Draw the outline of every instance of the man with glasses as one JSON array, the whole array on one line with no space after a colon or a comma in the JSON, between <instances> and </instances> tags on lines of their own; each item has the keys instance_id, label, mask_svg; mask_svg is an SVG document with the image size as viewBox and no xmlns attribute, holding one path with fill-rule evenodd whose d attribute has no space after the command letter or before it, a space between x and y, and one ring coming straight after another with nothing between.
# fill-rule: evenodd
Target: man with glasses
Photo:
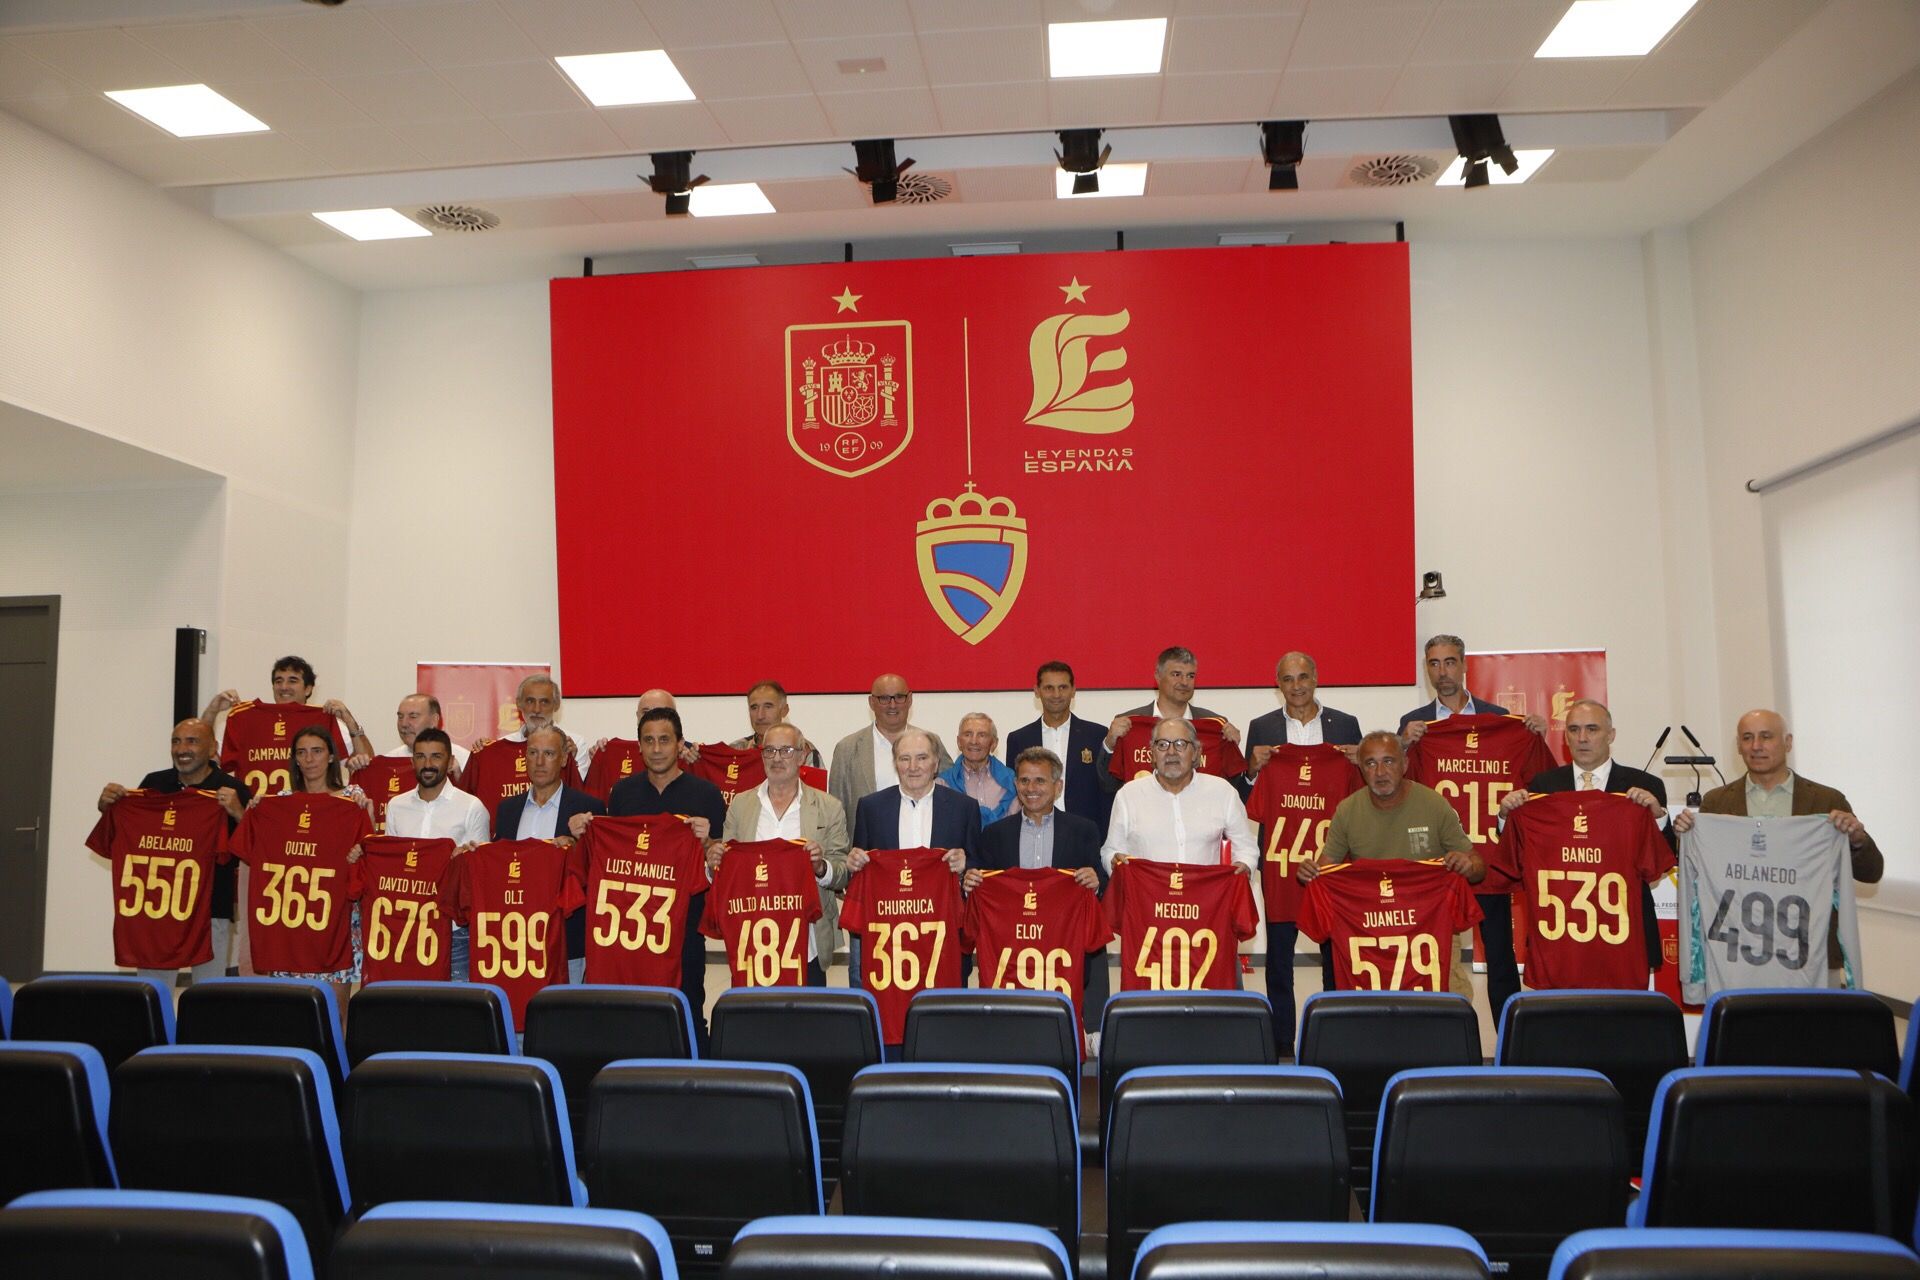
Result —
<instances>
[{"instance_id":1,"label":"man with glasses","mask_svg":"<svg viewBox=\"0 0 1920 1280\"><path fill-rule=\"evenodd\" d=\"M1155 723L1151 744L1154 772L1123 784L1116 794L1101 859L1109 871L1132 856L1165 862L1219 865L1225 848L1237 873L1249 874L1259 865L1258 841L1238 792L1227 780L1197 772L1198 740L1190 720L1170 716Z\"/></svg>"},{"instance_id":2,"label":"man with glasses","mask_svg":"<svg viewBox=\"0 0 1920 1280\"><path fill-rule=\"evenodd\" d=\"M904 732L913 727L909 722L913 696L904 677L890 673L879 676L873 683L868 701L873 723L844 737L833 749L829 774L829 790L848 816L857 814L860 799L899 783L893 762L894 747ZM936 772L952 765L952 757L938 735L926 730L937 761Z\"/></svg>"},{"instance_id":3,"label":"man with glasses","mask_svg":"<svg viewBox=\"0 0 1920 1280\"><path fill-rule=\"evenodd\" d=\"M794 725L781 721L759 731L766 780L757 788L739 793L727 808L723 829L723 843L712 848L708 854L709 870L716 870L726 842L787 838L806 843L819 889L823 915L813 926L810 942L808 974L813 975L816 960L824 982L824 969L832 961L835 927L831 920L835 895L846 886L849 840L846 813L835 797L804 784L798 772L809 750L805 738Z\"/></svg>"}]
</instances>

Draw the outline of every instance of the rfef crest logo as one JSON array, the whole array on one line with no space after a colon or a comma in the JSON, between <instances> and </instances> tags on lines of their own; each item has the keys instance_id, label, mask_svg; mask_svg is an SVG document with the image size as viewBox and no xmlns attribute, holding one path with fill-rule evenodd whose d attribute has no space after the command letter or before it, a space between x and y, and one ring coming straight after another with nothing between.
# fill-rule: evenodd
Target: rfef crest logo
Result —
<instances>
[{"instance_id":1,"label":"rfef crest logo","mask_svg":"<svg viewBox=\"0 0 1920 1280\"><path fill-rule=\"evenodd\" d=\"M850 478L873 471L902 453L913 435L912 334L910 322L897 320L793 325L786 328L787 434L790 444L804 460L836 474Z\"/></svg>"},{"instance_id":2,"label":"rfef crest logo","mask_svg":"<svg viewBox=\"0 0 1920 1280\"><path fill-rule=\"evenodd\" d=\"M1028 559L1027 521L1017 516L1014 502L1006 497L985 498L971 491L976 487L969 481L965 491L953 499L937 499L927 504L926 517L916 525L915 553L921 582L930 605L952 632L970 644L980 644L1004 621L1016 601L1024 580Z\"/></svg>"}]
</instances>

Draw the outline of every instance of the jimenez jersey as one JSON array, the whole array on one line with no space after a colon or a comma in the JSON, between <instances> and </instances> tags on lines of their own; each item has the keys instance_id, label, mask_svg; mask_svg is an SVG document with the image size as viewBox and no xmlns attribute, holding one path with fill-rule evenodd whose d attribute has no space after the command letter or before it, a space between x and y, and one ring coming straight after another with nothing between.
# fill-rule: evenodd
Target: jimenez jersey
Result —
<instances>
[{"instance_id":1,"label":"jimenez jersey","mask_svg":"<svg viewBox=\"0 0 1920 1280\"><path fill-rule=\"evenodd\" d=\"M1249 877L1227 866L1182 864L1130 858L1113 871L1104 903L1109 929L1121 936L1121 990L1234 989L1237 969L1237 941L1252 937L1259 923Z\"/></svg>"},{"instance_id":2,"label":"jimenez jersey","mask_svg":"<svg viewBox=\"0 0 1920 1280\"><path fill-rule=\"evenodd\" d=\"M471 754L455 783L480 799L487 811L490 825L497 816L499 806L505 798L525 792L529 787L524 741L500 739ZM570 755L566 761L562 781L565 786L580 788L581 780L575 761Z\"/></svg>"},{"instance_id":3,"label":"jimenez jersey","mask_svg":"<svg viewBox=\"0 0 1920 1280\"><path fill-rule=\"evenodd\" d=\"M1195 767L1200 772L1224 778L1240 777L1246 771L1246 761L1239 747L1225 739L1223 732L1225 722L1217 718L1197 718L1190 721L1199 741L1200 758ZM1157 717L1136 715L1130 717L1130 727L1110 757L1108 769L1111 775L1123 783L1154 771L1150 744Z\"/></svg>"},{"instance_id":4,"label":"jimenez jersey","mask_svg":"<svg viewBox=\"0 0 1920 1280\"><path fill-rule=\"evenodd\" d=\"M470 963L474 981L499 985L507 993L516 1031L523 1028L528 1001L543 988L565 979L566 959L563 916L584 904L584 895L568 850L548 840L495 840L454 859L443 890L443 901L456 921L470 927Z\"/></svg>"},{"instance_id":5,"label":"jimenez jersey","mask_svg":"<svg viewBox=\"0 0 1920 1280\"><path fill-rule=\"evenodd\" d=\"M871 850L871 861L849 879L839 917L840 926L861 938L859 985L873 995L879 1007L884 1044L902 1044L908 1004L917 991L960 986L960 896L958 879L946 865L944 850Z\"/></svg>"},{"instance_id":6,"label":"jimenez jersey","mask_svg":"<svg viewBox=\"0 0 1920 1280\"><path fill-rule=\"evenodd\" d=\"M1672 868L1672 853L1647 810L1623 796L1589 789L1536 795L1508 817L1502 840L1488 851L1486 888L1514 883L1528 903L1532 926L1527 945L1526 985L1535 989L1607 988L1645 990L1648 973L1641 889Z\"/></svg>"},{"instance_id":7,"label":"jimenez jersey","mask_svg":"<svg viewBox=\"0 0 1920 1280\"><path fill-rule=\"evenodd\" d=\"M1299 930L1316 942L1331 941L1337 990L1447 991L1451 967L1448 952L1454 934L1479 922L1484 915L1466 878L1445 868L1441 860L1366 859L1329 866L1304 887L1299 916Z\"/></svg>"},{"instance_id":8,"label":"jimenez jersey","mask_svg":"<svg viewBox=\"0 0 1920 1280\"><path fill-rule=\"evenodd\" d=\"M611 738L593 756L581 788L604 803L608 800L613 786L645 769L637 739Z\"/></svg>"},{"instance_id":9,"label":"jimenez jersey","mask_svg":"<svg viewBox=\"0 0 1920 1280\"><path fill-rule=\"evenodd\" d=\"M678 987L690 899L709 888L702 845L686 820L673 814L637 816L598 816L590 823L575 852L589 911L585 953L587 982L666 987Z\"/></svg>"},{"instance_id":10,"label":"jimenez jersey","mask_svg":"<svg viewBox=\"0 0 1920 1280\"><path fill-rule=\"evenodd\" d=\"M210 909L213 866L228 859L228 819L211 791L192 790L169 793L132 789L101 815L86 842L88 848L110 860L115 911L113 929L115 964L128 968L177 969L211 960Z\"/></svg>"},{"instance_id":11,"label":"jimenez jersey","mask_svg":"<svg viewBox=\"0 0 1920 1280\"><path fill-rule=\"evenodd\" d=\"M251 806L232 837L232 854L250 867L245 910L254 967L260 974L329 974L353 967L350 908L360 891L360 868L346 860L350 850L374 834L365 810L352 801L320 792L268 796Z\"/></svg>"},{"instance_id":12,"label":"jimenez jersey","mask_svg":"<svg viewBox=\"0 0 1920 1280\"><path fill-rule=\"evenodd\" d=\"M687 771L714 784L721 792L724 799L729 805L738 794L758 787L765 779L764 761L758 748L735 748L723 743L700 745L698 759L687 767Z\"/></svg>"},{"instance_id":13,"label":"jimenez jersey","mask_svg":"<svg viewBox=\"0 0 1920 1280\"><path fill-rule=\"evenodd\" d=\"M343 759L350 753L336 720L322 708L303 704L249 701L236 704L227 714L219 761L222 770L242 780L256 800L291 787L291 748L294 735L310 726L323 726L329 733L338 755Z\"/></svg>"},{"instance_id":14,"label":"jimenez jersey","mask_svg":"<svg viewBox=\"0 0 1920 1280\"><path fill-rule=\"evenodd\" d=\"M414 839L376 835L361 842L364 856L358 865L364 941L363 982L450 979L450 921L439 899L456 843L450 839Z\"/></svg>"},{"instance_id":15,"label":"jimenez jersey","mask_svg":"<svg viewBox=\"0 0 1920 1280\"><path fill-rule=\"evenodd\" d=\"M1083 1022L1085 956L1102 951L1112 936L1098 896L1075 880L1071 871L1053 867L989 871L967 899L962 938L965 949L975 952L982 987L1052 991L1067 995L1073 1004L1076 1021Z\"/></svg>"},{"instance_id":16,"label":"jimenez jersey","mask_svg":"<svg viewBox=\"0 0 1920 1280\"><path fill-rule=\"evenodd\" d=\"M715 873L699 927L701 934L724 942L733 985L747 987L804 986L806 981L808 926L823 915L809 852L801 841L778 839L735 843L728 846Z\"/></svg>"},{"instance_id":17,"label":"jimenez jersey","mask_svg":"<svg viewBox=\"0 0 1920 1280\"><path fill-rule=\"evenodd\" d=\"M1488 846L1499 839L1498 808L1503 798L1514 789L1524 790L1529 780L1557 765L1543 738L1527 729L1519 716L1475 714L1454 716L1429 723L1421 740L1408 749L1406 777L1435 789L1455 811L1475 846Z\"/></svg>"},{"instance_id":18,"label":"jimenez jersey","mask_svg":"<svg viewBox=\"0 0 1920 1280\"><path fill-rule=\"evenodd\" d=\"M1848 841L1824 814L1776 818L1700 814L1681 838L1679 864L1679 971L1686 1002L1699 1003L1720 990L1760 987L1815 988L1829 986L1829 936L1837 924L1842 965L1837 986L1862 989L1861 952Z\"/></svg>"},{"instance_id":19,"label":"jimenez jersey","mask_svg":"<svg viewBox=\"0 0 1920 1280\"><path fill-rule=\"evenodd\" d=\"M368 764L352 773L350 780L366 794L373 808L373 820L376 832L384 832L386 808L391 800L415 788L417 784L410 756L383 756L375 756Z\"/></svg>"},{"instance_id":20,"label":"jimenez jersey","mask_svg":"<svg viewBox=\"0 0 1920 1280\"><path fill-rule=\"evenodd\" d=\"M1269 923L1295 921L1301 887L1295 875L1303 862L1318 862L1334 810L1341 801L1364 785L1359 771L1339 749L1330 745L1277 745L1259 775L1247 803L1248 817L1260 825L1262 851L1262 883L1265 917Z\"/></svg>"}]
</instances>

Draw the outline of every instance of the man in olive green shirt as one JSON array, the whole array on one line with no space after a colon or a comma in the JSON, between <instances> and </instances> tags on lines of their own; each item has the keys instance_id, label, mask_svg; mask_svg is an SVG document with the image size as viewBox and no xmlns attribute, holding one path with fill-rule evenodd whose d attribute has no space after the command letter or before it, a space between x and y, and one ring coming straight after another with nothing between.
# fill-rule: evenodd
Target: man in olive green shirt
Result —
<instances>
[{"instance_id":1,"label":"man in olive green shirt","mask_svg":"<svg viewBox=\"0 0 1920 1280\"><path fill-rule=\"evenodd\" d=\"M1486 868L1452 807L1433 789L1405 778L1405 750L1396 733L1378 730L1366 736L1358 748L1358 762L1367 789L1350 795L1336 807L1318 862L1302 862L1297 877L1303 885L1318 875L1322 867L1358 858L1423 860L1441 857L1447 869L1464 876L1471 885L1483 881ZM1471 978L1460 956L1459 939L1454 947L1449 986L1453 992L1472 998Z\"/></svg>"}]
</instances>

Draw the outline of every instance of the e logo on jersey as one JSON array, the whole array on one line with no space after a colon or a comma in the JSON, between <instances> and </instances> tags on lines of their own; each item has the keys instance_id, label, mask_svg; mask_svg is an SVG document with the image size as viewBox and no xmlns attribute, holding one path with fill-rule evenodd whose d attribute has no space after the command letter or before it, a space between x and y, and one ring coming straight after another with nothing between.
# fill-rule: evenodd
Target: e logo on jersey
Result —
<instances>
[{"instance_id":1,"label":"e logo on jersey","mask_svg":"<svg viewBox=\"0 0 1920 1280\"><path fill-rule=\"evenodd\" d=\"M1584 835L1588 833L1589 827L1588 818L1583 808L1576 811L1572 826L1575 833Z\"/></svg>"},{"instance_id":2,"label":"e logo on jersey","mask_svg":"<svg viewBox=\"0 0 1920 1280\"><path fill-rule=\"evenodd\" d=\"M1184 891L1184 875L1182 871L1176 870L1170 873L1168 879L1168 890L1172 893L1180 893Z\"/></svg>"},{"instance_id":3,"label":"e logo on jersey","mask_svg":"<svg viewBox=\"0 0 1920 1280\"><path fill-rule=\"evenodd\" d=\"M1382 875L1379 884L1379 895L1382 902L1395 900L1395 893L1392 879Z\"/></svg>"},{"instance_id":4,"label":"e logo on jersey","mask_svg":"<svg viewBox=\"0 0 1920 1280\"><path fill-rule=\"evenodd\" d=\"M850 478L876 470L903 452L913 435L912 331L910 322L893 320L791 325L786 330L787 438L799 457L831 473Z\"/></svg>"},{"instance_id":5,"label":"e logo on jersey","mask_svg":"<svg viewBox=\"0 0 1920 1280\"><path fill-rule=\"evenodd\" d=\"M177 813L171 806L163 811L162 820L162 824L163 828L172 828L176 826L177 822Z\"/></svg>"},{"instance_id":6,"label":"e logo on jersey","mask_svg":"<svg viewBox=\"0 0 1920 1280\"><path fill-rule=\"evenodd\" d=\"M411 870L417 869L419 864L419 856L416 848L410 847L407 851L405 857L405 865L406 869Z\"/></svg>"},{"instance_id":7,"label":"e logo on jersey","mask_svg":"<svg viewBox=\"0 0 1920 1280\"><path fill-rule=\"evenodd\" d=\"M763 860L756 865L754 878L757 885L766 885L769 881L769 868Z\"/></svg>"},{"instance_id":8,"label":"e logo on jersey","mask_svg":"<svg viewBox=\"0 0 1920 1280\"><path fill-rule=\"evenodd\" d=\"M311 812L307 810L303 810L300 814L297 823L298 830L310 830L312 825L311 820Z\"/></svg>"},{"instance_id":9,"label":"e logo on jersey","mask_svg":"<svg viewBox=\"0 0 1920 1280\"><path fill-rule=\"evenodd\" d=\"M1037 913L1038 903L1036 890L1031 888L1026 891L1023 901L1023 912L1030 914Z\"/></svg>"},{"instance_id":10,"label":"e logo on jersey","mask_svg":"<svg viewBox=\"0 0 1920 1280\"><path fill-rule=\"evenodd\" d=\"M637 852L643 852L648 850L650 846L650 830L643 829L637 833L635 847Z\"/></svg>"}]
</instances>

